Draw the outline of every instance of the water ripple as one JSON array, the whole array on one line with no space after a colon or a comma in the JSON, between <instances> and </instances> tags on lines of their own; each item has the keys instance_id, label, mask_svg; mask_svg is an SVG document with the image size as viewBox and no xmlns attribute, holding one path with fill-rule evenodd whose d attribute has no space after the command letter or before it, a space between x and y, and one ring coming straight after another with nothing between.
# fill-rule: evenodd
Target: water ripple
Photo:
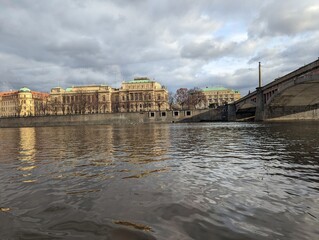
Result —
<instances>
[{"instance_id":1,"label":"water ripple","mask_svg":"<svg viewBox=\"0 0 319 240\"><path fill-rule=\"evenodd\" d=\"M137 125L133 128L129 126L98 126L0 129L0 231L4 239L205 239L315 239L319 234L318 226L319 212L319 129L317 122L304 124L285 124L225 123Z\"/></svg>"}]
</instances>

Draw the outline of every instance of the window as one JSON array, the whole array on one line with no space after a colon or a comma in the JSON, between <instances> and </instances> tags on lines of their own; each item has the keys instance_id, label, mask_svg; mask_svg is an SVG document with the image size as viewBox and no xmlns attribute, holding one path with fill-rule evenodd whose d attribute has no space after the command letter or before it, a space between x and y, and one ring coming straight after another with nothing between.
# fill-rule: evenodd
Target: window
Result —
<instances>
[{"instance_id":1,"label":"window","mask_svg":"<svg viewBox=\"0 0 319 240\"><path fill-rule=\"evenodd\" d=\"M150 117L155 117L155 113L153 112L151 112L150 115Z\"/></svg>"},{"instance_id":2,"label":"window","mask_svg":"<svg viewBox=\"0 0 319 240\"><path fill-rule=\"evenodd\" d=\"M162 117L166 117L166 112L162 112L161 115Z\"/></svg>"},{"instance_id":3,"label":"window","mask_svg":"<svg viewBox=\"0 0 319 240\"><path fill-rule=\"evenodd\" d=\"M174 116L178 117L176 116L179 116L179 112L178 111L174 111L173 115L174 113Z\"/></svg>"},{"instance_id":4,"label":"window","mask_svg":"<svg viewBox=\"0 0 319 240\"><path fill-rule=\"evenodd\" d=\"M186 116L191 116L191 111L186 111Z\"/></svg>"}]
</instances>

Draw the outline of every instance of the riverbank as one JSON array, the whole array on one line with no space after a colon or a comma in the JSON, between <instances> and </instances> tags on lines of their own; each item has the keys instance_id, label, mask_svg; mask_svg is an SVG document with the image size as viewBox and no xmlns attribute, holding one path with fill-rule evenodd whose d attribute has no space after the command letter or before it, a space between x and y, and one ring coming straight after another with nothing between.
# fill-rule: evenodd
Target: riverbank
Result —
<instances>
[{"instance_id":1,"label":"riverbank","mask_svg":"<svg viewBox=\"0 0 319 240\"><path fill-rule=\"evenodd\" d=\"M221 121L223 120L221 109L207 109L203 110L194 110L172 111L143 112L115 113L95 114L73 115L59 115L37 116L14 118L0 118L0 128L21 127L50 126L60 126L83 125L126 124L149 123L163 123L186 122L198 122Z\"/></svg>"}]
</instances>

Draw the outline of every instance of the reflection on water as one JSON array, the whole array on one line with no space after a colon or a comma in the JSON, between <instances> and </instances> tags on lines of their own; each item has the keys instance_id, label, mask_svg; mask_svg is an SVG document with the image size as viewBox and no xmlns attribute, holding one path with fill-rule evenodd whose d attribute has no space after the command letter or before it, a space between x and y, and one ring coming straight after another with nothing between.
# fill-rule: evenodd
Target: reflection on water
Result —
<instances>
[{"instance_id":1,"label":"reflection on water","mask_svg":"<svg viewBox=\"0 0 319 240\"><path fill-rule=\"evenodd\" d=\"M33 169L37 168L36 167L35 160L36 148L35 150L36 140L36 133L35 128L20 128L19 131L19 151L18 158L21 162L22 163L18 165L17 170L22 172L22 177L23 175L22 181L26 183L32 183L36 181L36 179L32 179L32 175Z\"/></svg>"},{"instance_id":2,"label":"reflection on water","mask_svg":"<svg viewBox=\"0 0 319 240\"><path fill-rule=\"evenodd\" d=\"M19 143L20 146L19 153L18 157L20 161L34 162L35 155L36 149L35 150L36 140L36 133L35 128L20 128L19 131L20 136Z\"/></svg>"},{"instance_id":3,"label":"reflection on water","mask_svg":"<svg viewBox=\"0 0 319 240\"><path fill-rule=\"evenodd\" d=\"M207 123L203 124L180 124L113 126L87 126L35 128L0 129L0 230L2 239L269 239L315 239L319 234L318 226L319 220L319 130L318 123L284 124Z\"/></svg>"}]
</instances>

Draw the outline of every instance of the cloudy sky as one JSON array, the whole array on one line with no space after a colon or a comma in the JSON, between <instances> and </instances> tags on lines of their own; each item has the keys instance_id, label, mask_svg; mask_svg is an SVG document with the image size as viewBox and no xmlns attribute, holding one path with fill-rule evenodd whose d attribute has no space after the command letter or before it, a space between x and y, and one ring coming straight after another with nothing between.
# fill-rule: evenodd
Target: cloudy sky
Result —
<instances>
[{"instance_id":1,"label":"cloudy sky","mask_svg":"<svg viewBox=\"0 0 319 240\"><path fill-rule=\"evenodd\" d=\"M263 83L267 83L278 77L319 58L319 0L313 0L156 0L52 0L48 1L30 0L0 0L0 92L27 86L33 90L50 91L51 87L60 86L64 88L74 85L93 84L105 84L118 88L123 80L127 81L139 76L147 76L167 86L169 90L175 92L178 87L190 87L223 86L240 90L243 96L250 90L254 90L258 82L258 61L262 62Z\"/></svg>"}]
</instances>

